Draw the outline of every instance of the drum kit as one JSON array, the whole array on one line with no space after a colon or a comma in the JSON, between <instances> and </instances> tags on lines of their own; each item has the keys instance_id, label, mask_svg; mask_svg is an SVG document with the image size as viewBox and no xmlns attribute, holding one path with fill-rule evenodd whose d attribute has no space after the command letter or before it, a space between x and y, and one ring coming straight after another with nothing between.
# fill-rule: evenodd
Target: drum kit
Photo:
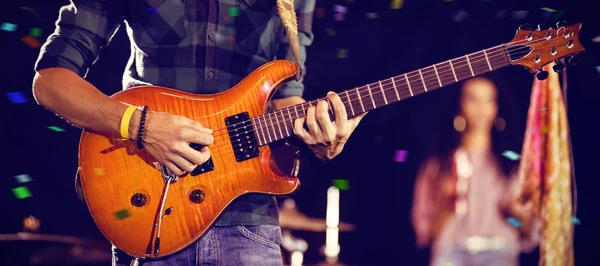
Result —
<instances>
[{"instance_id":1,"label":"drum kit","mask_svg":"<svg viewBox=\"0 0 600 266\"><path fill-rule=\"evenodd\" d=\"M4 254L0 254L0 265L8 266L25 265L110 265L112 256L110 242L70 236L43 234L36 233L40 227L40 220L32 215L23 220L23 231L15 234L0 234L0 248ZM332 201L328 195L328 208L327 219L319 219L311 218L301 213L297 208L293 199L288 198L281 203L279 218L282 231L282 254L289 254L289 258L283 257L283 261L290 266L305 265L303 257L308 248L308 244L304 239L293 236L291 232L309 232L326 233L326 243L321 249L321 254L325 256L326 260L316 265L342 265L337 260L340 248L337 242L339 232L350 232L356 229L354 225L336 220L339 216L335 212L331 212L330 207ZM335 204L335 194L333 198Z\"/></svg>"}]
</instances>

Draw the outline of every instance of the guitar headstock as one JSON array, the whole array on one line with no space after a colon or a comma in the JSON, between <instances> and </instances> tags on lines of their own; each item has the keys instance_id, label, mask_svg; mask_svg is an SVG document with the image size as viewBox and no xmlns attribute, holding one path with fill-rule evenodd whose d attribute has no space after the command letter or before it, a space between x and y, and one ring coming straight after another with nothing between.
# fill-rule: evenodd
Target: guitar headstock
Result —
<instances>
[{"instance_id":1,"label":"guitar headstock","mask_svg":"<svg viewBox=\"0 0 600 266\"><path fill-rule=\"evenodd\" d=\"M543 66L557 60L586 51L579 41L579 34L582 24L580 23L568 26L564 26L557 24L557 28L541 29L540 28L533 30L526 28L526 25L521 26L517 31L516 35L512 41L506 45L506 50L510 64L517 65L522 65L534 73L538 72Z\"/></svg>"}]
</instances>

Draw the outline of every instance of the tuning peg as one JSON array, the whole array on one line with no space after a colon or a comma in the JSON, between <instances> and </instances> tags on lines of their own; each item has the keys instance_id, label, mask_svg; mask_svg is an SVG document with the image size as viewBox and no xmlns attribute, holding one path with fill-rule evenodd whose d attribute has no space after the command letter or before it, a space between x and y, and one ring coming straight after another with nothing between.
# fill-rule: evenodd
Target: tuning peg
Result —
<instances>
[{"instance_id":1,"label":"tuning peg","mask_svg":"<svg viewBox=\"0 0 600 266\"><path fill-rule=\"evenodd\" d=\"M568 60L569 65L572 66L573 66L580 63L581 62L581 58L577 55L572 55L574 56L571 56Z\"/></svg>"},{"instance_id":2,"label":"tuning peg","mask_svg":"<svg viewBox=\"0 0 600 266\"><path fill-rule=\"evenodd\" d=\"M567 26L567 22L563 20L562 21L558 21L556 24L557 29L563 27Z\"/></svg>"},{"instance_id":3,"label":"tuning peg","mask_svg":"<svg viewBox=\"0 0 600 266\"><path fill-rule=\"evenodd\" d=\"M563 63L559 60L555 60L556 64L553 66L553 70L558 73L562 73L561 72L565 67Z\"/></svg>"},{"instance_id":4,"label":"tuning peg","mask_svg":"<svg viewBox=\"0 0 600 266\"><path fill-rule=\"evenodd\" d=\"M548 72L541 69L540 69L536 75L538 80L545 80L548 76Z\"/></svg>"},{"instance_id":5,"label":"tuning peg","mask_svg":"<svg viewBox=\"0 0 600 266\"><path fill-rule=\"evenodd\" d=\"M541 23L543 24L538 24L537 30L539 30L540 31L549 29L549 26L546 24Z\"/></svg>"},{"instance_id":6,"label":"tuning peg","mask_svg":"<svg viewBox=\"0 0 600 266\"><path fill-rule=\"evenodd\" d=\"M527 31L532 30L532 28L531 24L527 23L523 24L519 27L520 30L524 30Z\"/></svg>"}]
</instances>

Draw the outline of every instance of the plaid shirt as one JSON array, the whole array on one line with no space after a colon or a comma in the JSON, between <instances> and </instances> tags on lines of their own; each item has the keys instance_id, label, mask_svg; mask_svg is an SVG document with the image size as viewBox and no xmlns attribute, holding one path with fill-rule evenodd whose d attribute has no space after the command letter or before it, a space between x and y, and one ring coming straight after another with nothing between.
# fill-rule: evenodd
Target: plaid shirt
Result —
<instances>
[{"instance_id":1,"label":"plaid shirt","mask_svg":"<svg viewBox=\"0 0 600 266\"><path fill-rule=\"evenodd\" d=\"M274 0L137 0L133 1L115 0L73 0L61 9L54 33L50 35L41 50L35 69L39 70L51 67L60 67L69 69L83 77L99 55L101 49L106 46L124 20L131 45L131 54L123 80L123 90L138 85L156 85L202 94L222 92L232 87L258 67L274 59L294 60ZM245 195L234 202L217 222L217 226L278 224L277 206L273 197L262 195ZM302 67L306 58L306 48L314 38L311 30L315 0L295 0L295 8L297 13ZM302 96L304 87L301 81L291 81L279 90L275 98Z\"/></svg>"}]
</instances>

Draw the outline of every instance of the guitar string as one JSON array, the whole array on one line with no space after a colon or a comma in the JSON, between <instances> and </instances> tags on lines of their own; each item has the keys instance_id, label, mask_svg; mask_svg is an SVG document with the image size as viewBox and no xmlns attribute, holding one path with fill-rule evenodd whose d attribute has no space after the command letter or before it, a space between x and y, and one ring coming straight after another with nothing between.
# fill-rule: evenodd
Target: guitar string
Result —
<instances>
[{"instance_id":1,"label":"guitar string","mask_svg":"<svg viewBox=\"0 0 600 266\"><path fill-rule=\"evenodd\" d=\"M479 53L477 56L474 56L468 60L472 65L476 63L480 62L484 60L486 54L487 56L486 60L492 59L496 59L500 56L504 55L503 51L517 52L517 53L521 52L530 53L530 48L521 46L517 47L512 46L508 47L504 47L503 49L498 49L503 45L499 45L482 51L484 51L486 51L486 53L483 53L483 56L481 51L469 54L465 56L454 59L448 60L448 62L455 60L459 60L464 57L467 62L467 56L472 54ZM423 75L423 77L427 76L427 81L434 82L437 80L437 76L439 76L439 73L445 74L449 74L448 67L441 67L437 74L434 76L427 74L434 74L435 69L432 71L431 69L425 70L426 67L421 70L421 73L418 75ZM288 112L291 112L288 107L262 116L265 123L269 122L273 123L273 119L274 120L278 120L279 116L276 112L281 112L282 121L283 123L292 122L289 120L284 118L285 114L282 112L287 109ZM350 94L347 98L352 102L360 98L367 98L359 95L360 91L359 92ZM276 128L267 126L262 126L262 122L259 120L260 127L255 127L255 129L265 130L263 129L273 129L275 135ZM215 132L221 131L227 129L238 126L241 123L248 122L251 120L246 120L246 121L230 125L226 128L219 129L214 131ZM553 39L548 40L544 39L543 40L529 41L530 43L543 42L552 40ZM376 83L372 83L365 86L357 87L359 90L363 89L368 86ZM385 81L387 86L390 84L389 78L381 83L383 84ZM313 101L307 102L310 106L312 102L317 102L322 99L314 100ZM375 92L369 95L382 93L379 89ZM406 89L407 85L401 85L401 89ZM352 100L351 96L356 96L354 95L358 95L360 96ZM276 118L274 119L271 116L271 114L275 114ZM513 53L508 55L516 56L520 56ZM387 88L383 91L387 91L394 88ZM280 127L281 122L277 121L277 125ZM416 77L416 73L415 75L410 74L412 78ZM425 88L422 86L418 85L414 87ZM489 54L488 55L486 50L488 50L492 51ZM260 117L250 119L256 121L257 123L256 119ZM428 67L433 69L433 65ZM435 79L430 79L430 77L435 77ZM269 116L268 121L265 116ZM417 72L417 71L413 71L408 73ZM394 79L400 76L395 76ZM496 49L495 52L491 50ZM445 62L439 63L439 64L443 64ZM519 50L524 50L524 51L517 51ZM423 73L427 73L424 76ZM558 38L563 38L561 37L555 37ZM526 40L522 42L527 42ZM483 66L479 68L484 68ZM231 131L229 129L228 133ZM502 67L507 65L503 65ZM278 138L277 136L274 137ZM427 84L427 82L424 83ZM265 139L265 137L262 138ZM307 103L302 103L305 104ZM295 107L297 106L292 106ZM222 134L217 134L220 135Z\"/></svg>"}]
</instances>

